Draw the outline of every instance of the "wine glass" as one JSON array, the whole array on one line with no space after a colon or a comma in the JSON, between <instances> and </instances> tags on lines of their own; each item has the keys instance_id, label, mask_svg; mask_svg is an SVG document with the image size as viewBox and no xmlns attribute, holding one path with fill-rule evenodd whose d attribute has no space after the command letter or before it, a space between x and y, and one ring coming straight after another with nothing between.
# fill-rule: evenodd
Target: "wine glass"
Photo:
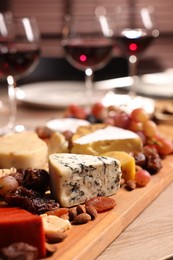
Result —
<instances>
[{"instance_id":1,"label":"wine glass","mask_svg":"<svg viewBox=\"0 0 173 260\"><path fill-rule=\"evenodd\" d=\"M109 20L106 14L104 7L97 7L94 14L88 15L73 15L67 17L65 26L63 29L63 33L62 46L64 47L66 58L70 64L76 68L85 72L85 84L86 88L85 97L86 95L88 105L92 104L94 92L93 83L93 75L94 71L103 68L107 64L111 57L113 45L112 39L111 37L113 32L110 26Z\"/></svg>"},{"instance_id":2,"label":"wine glass","mask_svg":"<svg viewBox=\"0 0 173 260\"><path fill-rule=\"evenodd\" d=\"M38 27L37 22L35 18L21 17L16 17L8 16L8 17L1 13L0 16L0 70L1 76L7 79L8 87L8 94L10 105L10 114L8 126L1 130L0 135L10 132L16 131L20 131L24 130L24 126L20 125L16 126L16 121L17 109L15 89L16 87L16 80L28 73L29 73L34 69L38 62L40 53L40 36Z\"/></svg>"},{"instance_id":3,"label":"wine glass","mask_svg":"<svg viewBox=\"0 0 173 260\"><path fill-rule=\"evenodd\" d=\"M115 30L114 34L115 44L118 44L124 55L127 57L129 65L129 75L133 79L131 87L129 92L130 98L135 98L136 94L137 80L137 69L138 61L141 56L147 48L148 48L155 38L159 36L159 32L156 27L154 14L154 10L152 6L148 7L142 7L135 5L126 7L122 6L118 8L115 19L116 19L115 26Z\"/></svg>"}]
</instances>

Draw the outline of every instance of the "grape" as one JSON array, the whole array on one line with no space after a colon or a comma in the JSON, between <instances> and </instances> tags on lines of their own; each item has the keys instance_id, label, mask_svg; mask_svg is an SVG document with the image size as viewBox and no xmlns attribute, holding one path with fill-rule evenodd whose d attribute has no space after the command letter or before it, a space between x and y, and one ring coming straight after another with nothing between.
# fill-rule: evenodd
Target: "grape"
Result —
<instances>
[{"instance_id":1,"label":"grape","mask_svg":"<svg viewBox=\"0 0 173 260\"><path fill-rule=\"evenodd\" d=\"M141 140L144 146L146 143L146 141L147 139L144 133L142 132L144 131L136 131L136 135L137 133L141 139Z\"/></svg>"},{"instance_id":2,"label":"grape","mask_svg":"<svg viewBox=\"0 0 173 260\"><path fill-rule=\"evenodd\" d=\"M143 123L143 130L144 134L148 137L152 137L156 135L158 133L158 129L157 126L154 121L150 120L149 120Z\"/></svg>"},{"instance_id":3,"label":"grape","mask_svg":"<svg viewBox=\"0 0 173 260\"><path fill-rule=\"evenodd\" d=\"M143 124L140 122L136 122L138 121L131 120L129 125L128 128L130 130L134 132L138 132L143 130Z\"/></svg>"},{"instance_id":4,"label":"grape","mask_svg":"<svg viewBox=\"0 0 173 260\"><path fill-rule=\"evenodd\" d=\"M81 107L77 105L73 104L70 104L68 108L65 115L69 117L74 117L80 119L86 119L87 114L84 108Z\"/></svg>"},{"instance_id":5,"label":"grape","mask_svg":"<svg viewBox=\"0 0 173 260\"><path fill-rule=\"evenodd\" d=\"M99 103L95 103L92 107L91 110L91 114L95 116L95 117L99 119L103 119L107 117L108 113L106 109L102 103L98 102Z\"/></svg>"},{"instance_id":6,"label":"grape","mask_svg":"<svg viewBox=\"0 0 173 260\"><path fill-rule=\"evenodd\" d=\"M114 126L114 118L112 117L108 117L104 119L104 123L109 125Z\"/></svg>"},{"instance_id":7,"label":"grape","mask_svg":"<svg viewBox=\"0 0 173 260\"><path fill-rule=\"evenodd\" d=\"M149 172L141 168L142 169L139 169L136 173L135 177L136 183L140 186L146 186L149 182L151 180L151 176Z\"/></svg>"},{"instance_id":8,"label":"grape","mask_svg":"<svg viewBox=\"0 0 173 260\"><path fill-rule=\"evenodd\" d=\"M149 116L147 112L142 108L138 108L134 109L131 113L131 119L136 121L139 122L144 122L148 120L149 118Z\"/></svg>"},{"instance_id":9,"label":"grape","mask_svg":"<svg viewBox=\"0 0 173 260\"><path fill-rule=\"evenodd\" d=\"M130 118L128 114L124 112L119 112L115 114L113 118L114 118L114 126L115 126L122 128L126 128L124 129L128 128L130 122Z\"/></svg>"},{"instance_id":10,"label":"grape","mask_svg":"<svg viewBox=\"0 0 173 260\"><path fill-rule=\"evenodd\" d=\"M156 135L155 137L154 135L154 139L153 137L150 142L153 143L154 146L157 150L160 155L167 155L173 152L173 142L170 140L162 136L158 135Z\"/></svg>"},{"instance_id":11,"label":"grape","mask_svg":"<svg viewBox=\"0 0 173 260\"><path fill-rule=\"evenodd\" d=\"M0 178L0 195L3 196L4 196L5 193L10 190L16 189L19 185L18 181L12 176L7 175Z\"/></svg>"}]
</instances>

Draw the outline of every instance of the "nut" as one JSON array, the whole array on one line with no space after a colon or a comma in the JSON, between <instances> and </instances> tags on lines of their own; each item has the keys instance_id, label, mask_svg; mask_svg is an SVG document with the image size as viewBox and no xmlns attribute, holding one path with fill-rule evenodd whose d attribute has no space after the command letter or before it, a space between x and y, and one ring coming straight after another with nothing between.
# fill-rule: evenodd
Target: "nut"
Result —
<instances>
[{"instance_id":1,"label":"nut","mask_svg":"<svg viewBox=\"0 0 173 260\"><path fill-rule=\"evenodd\" d=\"M125 183L125 179L123 178L121 178L120 183L120 187L122 187Z\"/></svg>"},{"instance_id":2,"label":"nut","mask_svg":"<svg viewBox=\"0 0 173 260\"><path fill-rule=\"evenodd\" d=\"M72 221L73 221L77 214L77 212L76 208L70 208L68 213L69 215L69 220Z\"/></svg>"},{"instance_id":3,"label":"nut","mask_svg":"<svg viewBox=\"0 0 173 260\"><path fill-rule=\"evenodd\" d=\"M129 181L126 181L126 186L127 190L129 190L130 191L135 189L136 188L136 184L135 181L131 180L127 180Z\"/></svg>"},{"instance_id":4,"label":"nut","mask_svg":"<svg viewBox=\"0 0 173 260\"><path fill-rule=\"evenodd\" d=\"M91 220L91 216L89 214L85 213L80 213L82 214L79 214L74 218L73 223L74 224L78 225L87 223L88 222Z\"/></svg>"},{"instance_id":5,"label":"nut","mask_svg":"<svg viewBox=\"0 0 173 260\"><path fill-rule=\"evenodd\" d=\"M86 213L86 210L85 205L77 205L76 210L77 210L77 214Z\"/></svg>"},{"instance_id":6,"label":"nut","mask_svg":"<svg viewBox=\"0 0 173 260\"><path fill-rule=\"evenodd\" d=\"M86 212L90 215L92 220L96 218L98 214L97 211L94 206L90 205L88 206L86 206Z\"/></svg>"},{"instance_id":7,"label":"nut","mask_svg":"<svg viewBox=\"0 0 173 260\"><path fill-rule=\"evenodd\" d=\"M67 234L59 231L55 232L57 233L53 232L50 232L46 233L46 238L47 242L51 244L56 243L62 242L67 236Z\"/></svg>"}]
</instances>

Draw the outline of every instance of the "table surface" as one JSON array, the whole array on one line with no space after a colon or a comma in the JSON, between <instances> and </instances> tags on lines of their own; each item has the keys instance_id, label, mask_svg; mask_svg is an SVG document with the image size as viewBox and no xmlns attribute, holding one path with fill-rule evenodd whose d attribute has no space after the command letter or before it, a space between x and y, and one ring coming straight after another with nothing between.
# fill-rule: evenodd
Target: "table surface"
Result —
<instances>
[{"instance_id":1,"label":"table surface","mask_svg":"<svg viewBox=\"0 0 173 260\"><path fill-rule=\"evenodd\" d=\"M161 260L169 258L171 254L173 254L173 189L173 182L162 193L133 221L115 241L97 257L97 260L117 259L124 260L137 260L139 259L146 260L150 259L155 260ZM24 106L20 104L18 107L17 123L23 124L29 127L34 127L41 126L45 125L46 121L50 119L59 117L62 115L62 111L56 110L51 110L28 107ZM6 100L6 96L2 90L0 92L0 100Z\"/></svg>"}]
</instances>

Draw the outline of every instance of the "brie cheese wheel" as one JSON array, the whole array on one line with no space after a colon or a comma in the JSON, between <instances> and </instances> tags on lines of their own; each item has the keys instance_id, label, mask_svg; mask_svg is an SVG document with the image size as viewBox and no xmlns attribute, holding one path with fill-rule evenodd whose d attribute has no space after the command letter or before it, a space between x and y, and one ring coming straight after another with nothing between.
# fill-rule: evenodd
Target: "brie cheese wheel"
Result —
<instances>
[{"instance_id":1,"label":"brie cheese wheel","mask_svg":"<svg viewBox=\"0 0 173 260\"><path fill-rule=\"evenodd\" d=\"M31 168L44 168L46 164L48 156L48 150L47 145L44 141L39 138L35 132L24 132L20 133L14 133L0 137L0 169L10 169L11 167L18 168L24 168L22 169Z\"/></svg>"},{"instance_id":2,"label":"brie cheese wheel","mask_svg":"<svg viewBox=\"0 0 173 260\"><path fill-rule=\"evenodd\" d=\"M94 125L88 126L78 128L78 129L72 138L72 147L71 152L74 153L84 154L99 155L107 152L114 151L123 151L128 153L131 152L137 152L141 151L142 147L142 142L139 136L135 133L131 131L124 129L112 126L108 126L103 124L98 124Z\"/></svg>"},{"instance_id":3,"label":"brie cheese wheel","mask_svg":"<svg viewBox=\"0 0 173 260\"><path fill-rule=\"evenodd\" d=\"M119 161L113 158L98 156L65 153L63 154L51 154L49 157L49 167L50 181L51 193L54 199L58 201L63 207L69 207L80 204L84 203L87 199L98 196L108 196L112 195L116 193L120 186L121 173L121 169Z\"/></svg>"}]
</instances>

